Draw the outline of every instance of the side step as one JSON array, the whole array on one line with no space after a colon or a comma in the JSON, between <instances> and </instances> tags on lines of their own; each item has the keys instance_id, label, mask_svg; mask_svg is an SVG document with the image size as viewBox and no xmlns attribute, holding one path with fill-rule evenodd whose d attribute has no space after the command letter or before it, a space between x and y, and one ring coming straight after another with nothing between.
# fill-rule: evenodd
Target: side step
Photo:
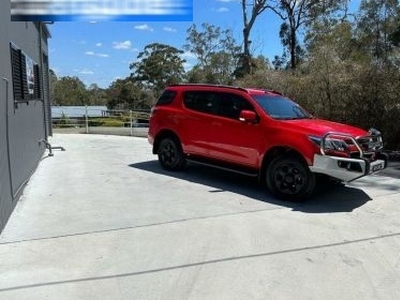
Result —
<instances>
[{"instance_id":1,"label":"side step","mask_svg":"<svg viewBox=\"0 0 400 300\"><path fill-rule=\"evenodd\" d=\"M256 177L259 175L258 170L251 168L231 164L219 161L206 159L201 157L188 156L187 158L186 156L187 161L202 165L219 169L226 171L232 172L247 176Z\"/></svg>"}]
</instances>

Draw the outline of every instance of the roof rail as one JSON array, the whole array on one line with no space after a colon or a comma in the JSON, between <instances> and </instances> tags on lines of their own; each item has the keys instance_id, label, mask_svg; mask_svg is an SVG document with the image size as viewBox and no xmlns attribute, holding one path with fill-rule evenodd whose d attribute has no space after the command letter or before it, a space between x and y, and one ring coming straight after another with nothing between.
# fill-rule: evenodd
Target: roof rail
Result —
<instances>
[{"instance_id":1,"label":"roof rail","mask_svg":"<svg viewBox=\"0 0 400 300\"><path fill-rule=\"evenodd\" d=\"M218 87L231 89L243 91L247 92L247 90L246 89L241 87L228 85L221 84L217 84L199 83L179 83L175 84L171 84L167 86L189 86L208 87Z\"/></svg>"},{"instance_id":2,"label":"roof rail","mask_svg":"<svg viewBox=\"0 0 400 300\"><path fill-rule=\"evenodd\" d=\"M285 95L281 92L274 90L267 90L269 89L265 90L267 92L272 93L283 96Z\"/></svg>"}]
</instances>

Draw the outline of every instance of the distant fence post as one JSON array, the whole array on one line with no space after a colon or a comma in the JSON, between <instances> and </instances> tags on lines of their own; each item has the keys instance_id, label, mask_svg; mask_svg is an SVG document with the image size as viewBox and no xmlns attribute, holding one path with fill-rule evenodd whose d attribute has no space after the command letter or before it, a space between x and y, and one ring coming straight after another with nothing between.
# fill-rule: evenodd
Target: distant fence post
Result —
<instances>
[{"instance_id":1,"label":"distant fence post","mask_svg":"<svg viewBox=\"0 0 400 300\"><path fill-rule=\"evenodd\" d=\"M86 104L85 109L85 119L86 123L85 121L86 125L86 134L89 134L89 130L88 115L88 107Z\"/></svg>"},{"instance_id":2,"label":"distant fence post","mask_svg":"<svg viewBox=\"0 0 400 300\"><path fill-rule=\"evenodd\" d=\"M130 112L130 135L133 136L133 113L131 109Z\"/></svg>"}]
</instances>

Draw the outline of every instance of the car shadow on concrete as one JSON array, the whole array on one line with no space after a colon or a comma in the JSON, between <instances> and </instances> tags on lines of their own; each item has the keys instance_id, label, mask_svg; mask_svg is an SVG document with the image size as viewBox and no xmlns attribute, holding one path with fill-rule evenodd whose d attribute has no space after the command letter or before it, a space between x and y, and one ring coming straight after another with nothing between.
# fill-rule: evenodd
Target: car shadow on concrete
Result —
<instances>
[{"instance_id":1,"label":"car shadow on concrete","mask_svg":"<svg viewBox=\"0 0 400 300\"><path fill-rule=\"evenodd\" d=\"M311 198L304 202L297 202L283 201L276 199L267 191L265 186L258 182L257 178L250 177L201 165L193 164L189 163L183 172L172 172L162 169L157 160L149 161L131 164L130 167L187 181L205 185L210 187L209 193L215 193L227 191L248 197L258 201L266 202L272 204L291 208L295 211L300 211L306 213L348 212L350 212L373 199L361 189L343 185L333 186L328 184L318 183L315 194Z\"/></svg>"},{"instance_id":2,"label":"car shadow on concrete","mask_svg":"<svg viewBox=\"0 0 400 300\"><path fill-rule=\"evenodd\" d=\"M400 162L398 161L389 161L388 164L387 168L377 173L377 175L382 176L390 177L398 179L400 179Z\"/></svg>"}]
</instances>

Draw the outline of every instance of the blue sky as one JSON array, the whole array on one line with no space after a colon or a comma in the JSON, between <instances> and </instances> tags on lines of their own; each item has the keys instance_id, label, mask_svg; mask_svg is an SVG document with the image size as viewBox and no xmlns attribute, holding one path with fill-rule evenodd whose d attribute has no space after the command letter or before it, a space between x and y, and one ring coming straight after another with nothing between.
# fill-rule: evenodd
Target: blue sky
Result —
<instances>
[{"instance_id":1,"label":"blue sky","mask_svg":"<svg viewBox=\"0 0 400 300\"><path fill-rule=\"evenodd\" d=\"M52 36L49 42L49 51L50 67L56 72L57 76L77 76L88 86L93 83L105 88L109 86L111 82L119 78L124 78L130 74L129 65L136 60L136 56L147 45L155 42L167 44L181 49L186 42L187 35L186 30L191 26L192 22L56 22L49 27ZM223 29L228 29L232 30L238 44L242 43L242 20L241 5L239 0L193 0L193 23L199 26L203 23L207 23L219 26ZM253 55L262 54L270 58L282 54L282 48L278 35L281 20L273 13L266 11L257 20L251 35ZM189 69L196 61L191 53L186 53L182 56L187 60L186 68ZM360 0L353 0L351 6L356 10Z\"/></svg>"}]
</instances>

